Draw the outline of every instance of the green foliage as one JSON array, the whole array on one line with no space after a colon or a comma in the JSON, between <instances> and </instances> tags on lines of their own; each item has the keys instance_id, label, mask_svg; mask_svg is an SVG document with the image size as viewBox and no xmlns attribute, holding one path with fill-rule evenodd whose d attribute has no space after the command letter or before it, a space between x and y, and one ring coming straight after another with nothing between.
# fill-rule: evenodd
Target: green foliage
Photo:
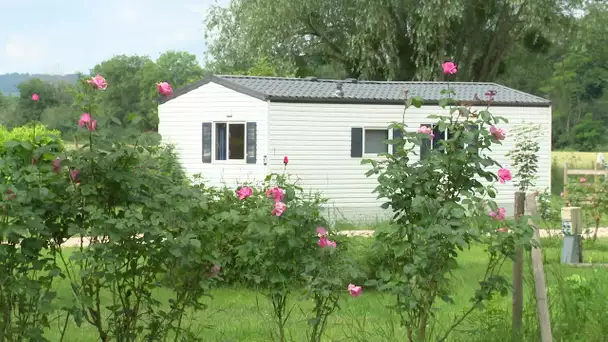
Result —
<instances>
[{"instance_id":1,"label":"green foliage","mask_svg":"<svg viewBox=\"0 0 608 342\"><path fill-rule=\"evenodd\" d=\"M349 4L340 1L298 0L286 0L278 4L268 0L253 2L242 0L232 0L228 6L215 6L207 18L207 36L215 38L209 46L209 53L223 70L247 70L261 58L268 58L284 72L292 70L300 76L322 69L337 74L343 73L350 77L373 79L428 80L440 78L436 67L448 56L459 62L463 80L493 80L504 69L503 60L511 48L524 40L524 36L532 39L532 45L541 40L543 29L548 26L542 18L558 16L546 14L559 12L562 3L554 0L543 1L523 7L512 1L498 1L490 5L482 1L465 1L455 0L448 3L430 3L420 6L418 2L390 0L381 4L364 2ZM531 47L527 54L538 53ZM499 35L501 44L495 42Z\"/></svg>"},{"instance_id":2,"label":"green foliage","mask_svg":"<svg viewBox=\"0 0 608 342\"><path fill-rule=\"evenodd\" d=\"M494 144L499 143L486 128L506 120L494 116L487 110L476 113L465 107L451 108L448 116L430 116L437 121L435 125L442 132L449 131L452 136L443 141L440 149L433 149L427 158L419 161L410 160L423 140L430 138L428 134L407 132L407 127L400 123L391 124L391 128L402 131L404 138L387 141L396 148L395 154L386 154L383 160L363 160L373 166L367 176L377 175L379 184L376 189L379 198L385 201L383 207L393 210L393 224L376 231L373 248L383 261L376 270L376 279L367 283L395 296L394 310L398 313L411 341L423 341L430 337L427 330L437 298L451 303L448 274L457 266L456 256L474 242L482 242L488 245L489 261L485 277L479 283L480 287L471 299L472 307L465 316L497 293L505 295L508 289L508 282L498 273L505 258L512 257L515 244L529 246L532 234L532 230L523 217L510 226L512 235L496 231L508 223L490 218L486 210L497 211L496 204L490 199L496 195L492 185L484 186L479 180L496 181L498 177L490 170L499 164L484 154ZM463 319L457 321L444 332L435 332L434 340L443 340ZM418 99L407 99L407 106L420 104Z\"/></svg>"},{"instance_id":3,"label":"green foliage","mask_svg":"<svg viewBox=\"0 0 608 342\"><path fill-rule=\"evenodd\" d=\"M354 273L354 267L341 256L344 249L342 245L343 237L330 232L320 237L317 228L326 226L326 222L321 216L321 204L326 202L317 195L306 196L302 189L289 182L285 175L268 175L264 187L243 187L239 191L251 190L252 194L237 202L230 212L221 214L228 225L237 215L241 217L235 221L246 223L237 225L241 242L236 248L236 259L242 266L236 268L243 271L242 276L258 285L272 303L274 319L277 327L276 336L279 341L286 341L287 337L285 327L292 309L288 299L294 288L305 286L305 297L313 301L314 307L309 322L311 329L309 336L309 341L319 342L327 323L327 318L337 307L341 293L346 291L348 280ZM334 240L338 247L326 246L321 243ZM286 206L285 212L281 212L281 204ZM236 198L233 192L231 197Z\"/></svg>"},{"instance_id":4,"label":"green foliage","mask_svg":"<svg viewBox=\"0 0 608 342\"><path fill-rule=\"evenodd\" d=\"M515 171L515 179L520 191L526 192L530 188L534 187L537 176L539 158L540 144L539 138L542 136L541 125L532 125L524 123L515 127L511 132L515 137L515 146L507 154L511 159Z\"/></svg>"},{"instance_id":5,"label":"green foliage","mask_svg":"<svg viewBox=\"0 0 608 342\"><path fill-rule=\"evenodd\" d=\"M608 182L593 181L589 181L583 177L581 177L578 182L571 182L566 185L564 193L564 196L568 206L578 206L582 207L583 213L591 216L595 225L594 240L597 239L597 234L601 224L602 214L608 210Z\"/></svg>"}]
</instances>

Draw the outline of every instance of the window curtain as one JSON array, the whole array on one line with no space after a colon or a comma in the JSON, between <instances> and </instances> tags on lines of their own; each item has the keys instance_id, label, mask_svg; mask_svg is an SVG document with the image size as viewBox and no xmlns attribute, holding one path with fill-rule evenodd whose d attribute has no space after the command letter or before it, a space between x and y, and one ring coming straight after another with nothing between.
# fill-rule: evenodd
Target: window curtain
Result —
<instances>
[{"instance_id":1,"label":"window curtain","mask_svg":"<svg viewBox=\"0 0 608 342\"><path fill-rule=\"evenodd\" d=\"M226 133L227 128L226 125L220 126L218 124L216 135L217 133L217 139L216 137L217 145L217 155L216 159L219 160L226 160L227 158L227 141L226 137L227 131Z\"/></svg>"}]
</instances>

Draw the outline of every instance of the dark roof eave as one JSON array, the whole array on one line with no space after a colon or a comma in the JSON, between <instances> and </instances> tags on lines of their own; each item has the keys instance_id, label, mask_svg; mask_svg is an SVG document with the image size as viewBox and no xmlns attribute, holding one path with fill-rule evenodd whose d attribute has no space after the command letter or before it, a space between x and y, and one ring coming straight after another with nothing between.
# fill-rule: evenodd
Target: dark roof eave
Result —
<instances>
[{"instance_id":1,"label":"dark roof eave","mask_svg":"<svg viewBox=\"0 0 608 342\"><path fill-rule=\"evenodd\" d=\"M344 98L323 98L301 97L291 97L269 96L265 99L273 102L296 103L308 103L331 104L368 104L391 105L403 105L405 100L379 99L366 99ZM546 102L493 102L491 106L498 107L512 107L516 106L523 107L550 107L552 102L548 101ZM426 100L422 103L425 105L439 105L439 100ZM476 106L483 105L487 104L479 101L459 101Z\"/></svg>"}]
</instances>

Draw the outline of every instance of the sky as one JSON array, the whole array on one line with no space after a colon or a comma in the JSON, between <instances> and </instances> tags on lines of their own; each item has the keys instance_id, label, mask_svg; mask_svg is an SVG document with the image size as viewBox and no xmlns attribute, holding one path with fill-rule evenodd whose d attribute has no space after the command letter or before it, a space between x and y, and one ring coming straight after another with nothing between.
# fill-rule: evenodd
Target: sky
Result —
<instances>
[{"instance_id":1,"label":"sky","mask_svg":"<svg viewBox=\"0 0 608 342\"><path fill-rule=\"evenodd\" d=\"M63 74L78 72L88 72L94 65L115 55L147 55L154 59L167 50L187 51L196 55L200 62L204 61L205 44L204 33L204 18L212 4L227 5L227 0L52 0L0 0L0 74L13 72Z\"/></svg>"}]
</instances>

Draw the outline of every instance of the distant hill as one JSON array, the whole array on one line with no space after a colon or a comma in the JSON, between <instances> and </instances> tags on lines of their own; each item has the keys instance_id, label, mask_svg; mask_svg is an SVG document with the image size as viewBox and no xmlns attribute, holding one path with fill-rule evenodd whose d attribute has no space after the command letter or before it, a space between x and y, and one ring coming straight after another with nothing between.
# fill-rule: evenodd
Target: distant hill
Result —
<instances>
[{"instance_id":1,"label":"distant hill","mask_svg":"<svg viewBox=\"0 0 608 342\"><path fill-rule=\"evenodd\" d=\"M53 83L64 82L72 83L76 81L78 76L77 74L58 75L46 74L31 74L11 73L9 74L0 74L0 92L5 95L18 95L17 85L23 82L33 78L39 78L45 81Z\"/></svg>"}]
</instances>

